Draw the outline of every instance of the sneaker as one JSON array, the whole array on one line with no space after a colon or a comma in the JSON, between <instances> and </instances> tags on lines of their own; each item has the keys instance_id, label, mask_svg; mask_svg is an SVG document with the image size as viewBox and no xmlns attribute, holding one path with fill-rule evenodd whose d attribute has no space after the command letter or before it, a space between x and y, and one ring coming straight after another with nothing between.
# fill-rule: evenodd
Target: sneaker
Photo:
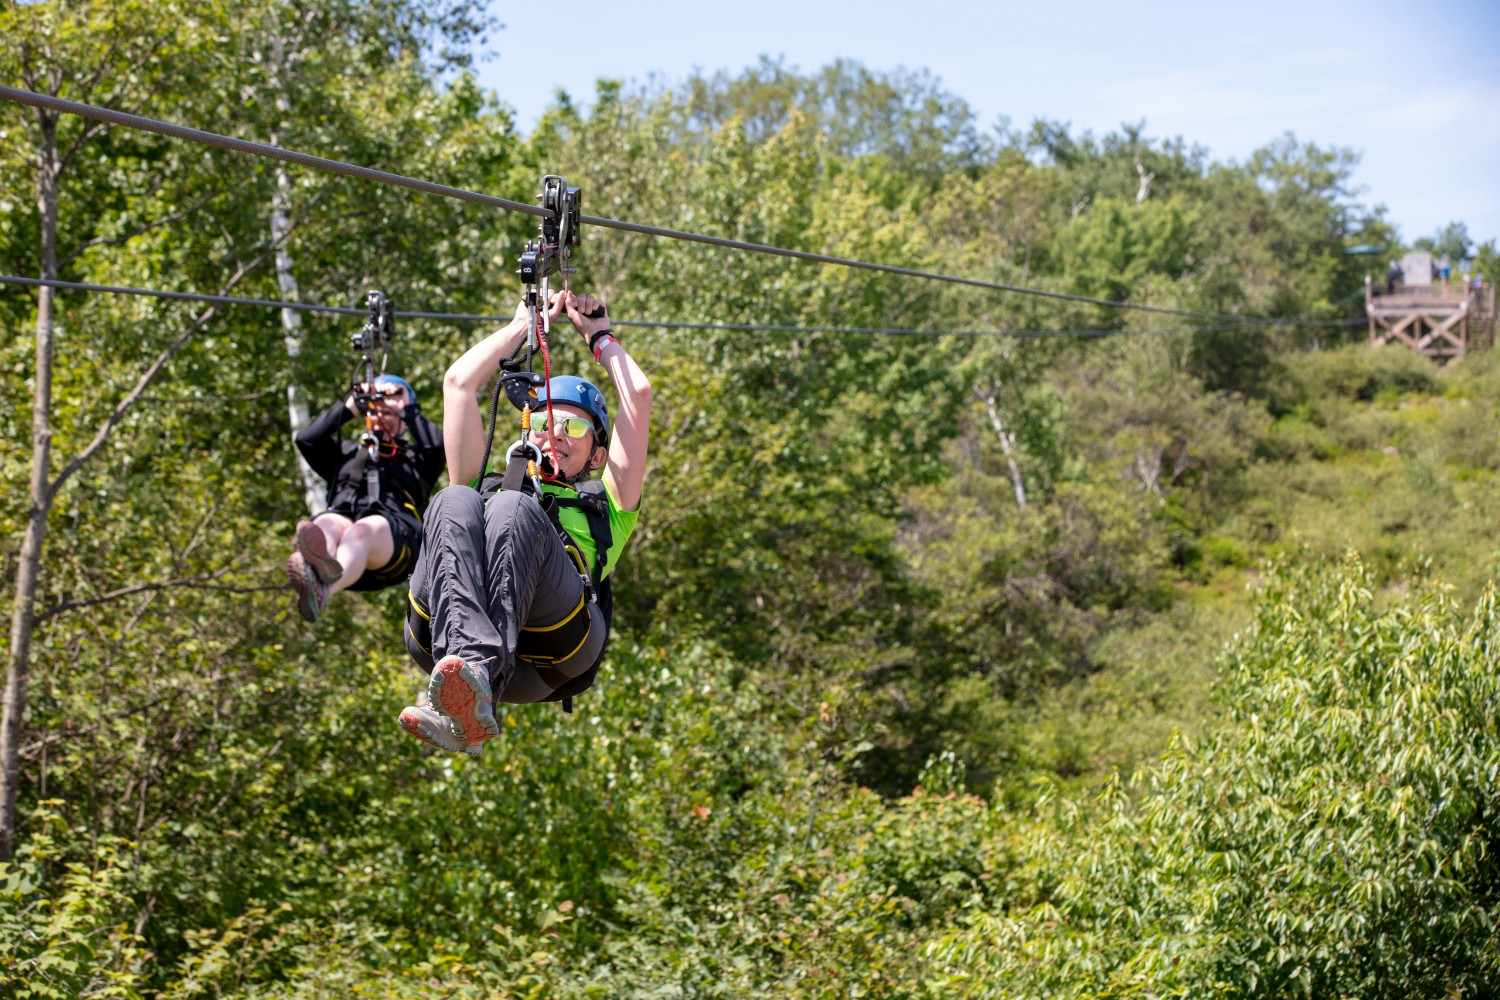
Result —
<instances>
[{"instance_id":1,"label":"sneaker","mask_svg":"<svg viewBox=\"0 0 1500 1000\"><path fill-rule=\"evenodd\" d=\"M328 552L326 534L311 521L298 521L294 537L295 550L322 583L329 585L336 583L343 575L344 569L339 561Z\"/></svg>"},{"instance_id":2,"label":"sneaker","mask_svg":"<svg viewBox=\"0 0 1500 1000\"><path fill-rule=\"evenodd\" d=\"M428 690L434 709L452 721L454 729L461 734L466 745L476 745L498 736L499 728L493 710L493 699L488 673L481 668L466 663L459 657L450 655L439 661L432 672Z\"/></svg>"},{"instance_id":3,"label":"sneaker","mask_svg":"<svg viewBox=\"0 0 1500 1000\"><path fill-rule=\"evenodd\" d=\"M299 553L293 553L285 567L288 580L297 595L297 611L307 622L315 622L325 609L329 598L329 586L322 582Z\"/></svg>"},{"instance_id":4,"label":"sneaker","mask_svg":"<svg viewBox=\"0 0 1500 1000\"><path fill-rule=\"evenodd\" d=\"M483 743L467 744L456 730L451 720L432 709L424 691L418 705L404 709L399 717L399 724L409 733L440 749L477 756L482 752ZM426 706L420 703L427 700Z\"/></svg>"},{"instance_id":5,"label":"sneaker","mask_svg":"<svg viewBox=\"0 0 1500 1000\"><path fill-rule=\"evenodd\" d=\"M431 745L450 752L466 752L468 745L451 720L429 708L407 707L399 714L398 721L404 730Z\"/></svg>"}]
</instances>

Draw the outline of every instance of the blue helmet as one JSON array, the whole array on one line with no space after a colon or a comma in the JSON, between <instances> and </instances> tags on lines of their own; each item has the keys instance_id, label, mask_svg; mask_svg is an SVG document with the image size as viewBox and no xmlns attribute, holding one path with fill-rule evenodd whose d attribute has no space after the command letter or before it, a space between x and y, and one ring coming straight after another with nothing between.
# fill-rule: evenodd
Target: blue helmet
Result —
<instances>
[{"instance_id":1,"label":"blue helmet","mask_svg":"<svg viewBox=\"0 0 1500 1000\"><path fill-rule=\"evenodd\" d=\"M409 403L413 405L417 404L417 396L411 384L401 377L389 374L382 374L373 379L373 385L377 386L383 383L396 384L403 388L406 393Z\"/></svg>"},{"instance_id":2,"label":"blue helmet","mask_svg":"<svg viewBox=\"0 0 1500 1000\"><path fill-rule=\"evenodd\" d=\"M549 397L554 404L568 404L584 410L592 419L595 430L595 438L597 446L608 446L610 434L610 423L606 402L599 389L580 377L568 375L552 377L546 386L538 390L537 410L544 408Z\"/></svg>"}]
</instances>

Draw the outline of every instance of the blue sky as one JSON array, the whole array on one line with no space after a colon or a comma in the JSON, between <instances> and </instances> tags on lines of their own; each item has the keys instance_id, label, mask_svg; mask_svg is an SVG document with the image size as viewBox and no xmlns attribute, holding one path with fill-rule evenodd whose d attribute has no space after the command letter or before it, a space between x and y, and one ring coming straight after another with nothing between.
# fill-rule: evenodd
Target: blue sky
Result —
<instances>
[{"instance_id":1,"label":"blue sky","mask_svg":"<svg viewBox=\"0 0 1500 1000\"><path fill-rule=\"evenodd\" d=\"M824 3L765 0L750 4L657 0L650 4L591 0L525 8L498 0L493 10L507 27L491 35L480 81L515 110L521 131L528 132L559 87L586 105L599 77L674 83L696 70L744 69L766 54L808 72L843 56L875 69L926 68L971 105L986 128L1005 115L1019 128L1042 116L1101 134L1144 119L1148 136L1176 136L1207 146L1216 161L1238 160L1290 129L1302 141L1353 148L1363 156L1353 178L1366 204L1383 204L1407 241L1463 220L1476 241L1500 238L1500 0L1467 0L1446 4L1266 0L1258 3L1036 2L1021 4L959 0L931 7L905 0Z\"/></svg>"}]
</instances>

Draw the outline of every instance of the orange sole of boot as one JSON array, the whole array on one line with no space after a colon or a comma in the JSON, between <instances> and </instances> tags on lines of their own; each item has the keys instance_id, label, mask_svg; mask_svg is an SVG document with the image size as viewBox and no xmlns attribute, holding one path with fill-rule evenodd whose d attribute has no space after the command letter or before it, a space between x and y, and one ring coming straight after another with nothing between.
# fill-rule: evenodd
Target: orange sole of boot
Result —
<instances>
[{"instance_id":1,"label":"orange sole of boot","mask_svg":"<svg viewBox=\"0 0 1500 1000\"><path fill-rule=\"evenodd\" d=\"M468 679L463 675L464 661L458 656L448 656L439 661L434 670L434 675L440 677L441 681L434 702L439 711L455 721L470 744L476 744L496 736L497 732L481 722L476 713L476 708L481 704L481 695L473 689Z\"/></svg>"}]
</instances>

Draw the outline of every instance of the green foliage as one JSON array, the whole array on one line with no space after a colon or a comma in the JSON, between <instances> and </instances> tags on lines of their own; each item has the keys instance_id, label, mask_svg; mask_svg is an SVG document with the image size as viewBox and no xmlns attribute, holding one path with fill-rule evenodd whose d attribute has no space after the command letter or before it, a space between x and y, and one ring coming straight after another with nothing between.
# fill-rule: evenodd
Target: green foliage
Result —
<instances>
[{"instance_id":1,"label":"green foliage","mask_svg":"<svg viewBox=\"0 0 1500 1000\"><path fill-rule=\"evenodd\" d=\"M1413 245L1416 249L1429 251L1439 257L1447 256L1456 267L1459 262L1470 259L1474 246L1468 234L1467 227L1463 222L1452 222L1430 237L1417 238Z\"/></svg>"},{"instance_id":2,"label":"green foliage","mask_svg":"<svg viewBox=\"0 0 1500 1000\"><path fill-rule=\"evenodd\" d=\"M131 888L136 875L128 843L108 836L94 846L90 862L68 861L54 835L62 824L57 801L39 802L33 818L37 827L0 880L0 985L6 986L6 995L22 1000L65 999L83 996L134 998L140 995L135 988L145 980L150 957L130 923L133 907Z\"/></svg>"},{"instance_id":3,"label":"green foliage","mask_svg":"<svg viewBox=\"0 0 1500 1000\"><path fill-rule=\"evenodd\" d=\"M1363 344L1330 351L1299 353L1282 364L1268 393L1273 409L1284 412L1301 405L1316 405L1336 400L1372 401L1382 396L1393 397L1409 393L1432 393L1438 388L1438 372L1429 361L1403 347L1389 346L1373 350Z\"/></svg>"},{"instance_id":4,"label":"green foliage","mask_svg":"<svg viewBox=\"0 0 1500 1000\"><path fill-rule=\"evenodd\" d=\"M1044 802L1018 846L1025 884L1006 914L979 914L934 951L985 995L1120 996L1147 988L1157 995L1392 996L1483 995L1500 970L1494 927L1500 913L1492 829L1500 755L1493 719L1500 702L1495 661L1496 594L1490 589L1466 617L1440 590L1416 594L1395 610L1379 610L1368 573L1352 560L1343 570L1321 564L1278 567L1257 600L1256 622L1233 646L1225 662L1230 729L1200 741L1181 740L1127 789L1110 788L1090 802Z\"/></svg>"},{"instance_id":5,"label":"green foliage","mask_svg":"<svg viewBox=\"0 0 1500 1000\"><path fill-rule=\"evenodd\" d=\"M1494 573L1494 554L1500 546L1490 499L1500 456L1492 397L1494 359L1488 354L1476 354L1439 372L1405 352L1350 349L1288 358L1280 405L1287 408L1256 447L1260 459L1244 472L1241 501L1225 523L1226 532L1250 543L1252 553L1307 546L1330 558L1351 547L1361 552L1385 584L1401 587L1435 572L1455 584L1466 599L1474 598Z\"/></svg>"},{"instance_id":6,"label":"green foliage","mask_svg":"<svg viewBox=\"0 0 1500 1000\"><path fill-rule=\"evenodd\" d=\"M1482 279L1489 284L1493 285L1500 280L1500 254L1497 253L1495 240L1489 240L1480 245L1475 252L1473 275Z\"/></svg>"},{"instance_id":7,"label":"green foliage","mask_svg":"<svg viewBox=\"0 0 1500 1000\"><path fill-rule=\"evenodd\" d=\"M763 57L758 65L735 76L722 71L712 77L694 76L682 88L687 120L698 128L717 129L729 124L744 129L753 141L766 141L795 117L803 116L826 138L833 153L842 159L857 160L866 157L893 164L904 176L933 184L947 172L977 164L986 149L974 126L974 113L961 98L945 91L928 71L879 73L847 60L838 60L814 74L802 75L778 61Z\"/></svg>"},{"instance_id":8,"label":"green foliage","mask_svg":"<svg viewBox=\"0 0 1500 1000\"><path fill-rule=\"evenodd\" d=\"M617 635L603 677L572 714L518 707L479 760L431 755L392 723L421 680L399 654L403 593L340 597L315 628L292 615L280 568L299 504L281 394L288 381L343 391L349 322L308 318L302 356L286 358L273 315L99 296L61 296L52 438L60 461L79 454L158 355L156 378L58 494L50 516L23 753L20 855L0 879L0 973L18 996L300 997L893 996L1302 993L1471 992L1492 971L1493 864L1475 818L1493 813L1481 625L1464 632L1426 580L1450 578L1464 600L1482 593L1496 548L1496 361L1470 356L1441 374L1404 352L1334 349L1323 325L1198 331L1172 320L589 229L577 282L606 291L618 319L987 330L1118 329L1126 336L1091 341L620 329L655 384L652 462L642 523L617 576ZM11 5L0 58L16 80L27 43L75 81L93 79L107 23L141 75L98 74L100 104L134 86L156 115L470 188L523 196L548 171L584 186L590 213L997 281L1195 310L1346 319L1361 276L1342 248L1383 230L1347 193L1350 154L1282 140L1236 167L1130 126L1101 139L1050 123L980 138L968 107L925 73L880 73L846 62L806 76L775 62L659 92L602 80L589 106L562 97L523 141L507 108L460 70L486 20L482 3L326 3L186 10L125 4ZM265 238L277 171L262 163L63 117L61 139L82 144L65 177L59 232L65 279L213 291L248 264L233 292L278 296ZM404 306L508 313L513 256L535 221L291 168L292 253L306 299L350 305L378 285ZM1309 569L1279 575L1229 665L1228 729L1208 695L1215 651L1246 619L1243 593L1265 556L1307 545ZM427 399L473 330L410 321L392 359ZM0 192L0 256L11 273L39 266L34 196ZM0 294L0 368L33 379L31 293ZM17 448L0 453L0 562L14 568L29 468ZM4 108L0 159L18 177L35 162L35 118ZM1315 562L1354 543L1368 561L1347 580ZM25 412L0 410L6 441L27 440ZM557 345L557 368L587 364L571 340Z\"/></svg>"},{"instance_id":9,"label":"green foliage","mask_svg":"<svg viewBox=\"0 0 1500 1000\"><path fill-rule=\"evenodd\" d=\"M1059 261L1064 271L1073 276L1077 293L1110 300L1135 300L1143 280L1154 273L1174 279L1183 273L1193 256L1193 219L1180 195L1164 201L1150 201L1142 205L1131 205L1119 199L1104 198L1086 210L1060 237Z\"/></svg>"}]
</instances>

